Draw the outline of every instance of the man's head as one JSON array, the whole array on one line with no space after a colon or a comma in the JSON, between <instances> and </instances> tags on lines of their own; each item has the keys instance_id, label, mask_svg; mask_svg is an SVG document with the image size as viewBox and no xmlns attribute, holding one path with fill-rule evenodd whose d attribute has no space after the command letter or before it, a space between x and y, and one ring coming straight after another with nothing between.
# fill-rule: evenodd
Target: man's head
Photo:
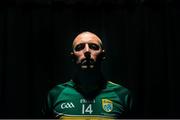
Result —
<instances>
[{"instance_id":1,"label":"man's head","mask_svg":"<svg viewBox=\"0 0 180 120\"><path fill-rule=\"evenodd\" d=\"M88 69L95 68L97 63L99 63L104 57L104 51L101 39L96 35L94 33L88 32L83 32L76 36L76 37L73 42L72 46L73 52L71 54L74 56L76 64L79 65L80 65L81 69Z\"/></svg>"},{"instance_id":2,"label":"man's head","mask_svg":"<svg viewBox=\"0 0 180 120\"><path fill-rule=\"evenodd\" d=\"M105 58L104 53L104 51L101 39L96 35L94 33L88 32L83 32L78 35L75 38L72 45L73 52L72 50L71 54L77 67L73 80L76 84L76 88L85 96L87 97L91 97L95 96L95 93L100 90L104 86L105 82L101 72L101 60Z\"/></svg>"}]
</instances>

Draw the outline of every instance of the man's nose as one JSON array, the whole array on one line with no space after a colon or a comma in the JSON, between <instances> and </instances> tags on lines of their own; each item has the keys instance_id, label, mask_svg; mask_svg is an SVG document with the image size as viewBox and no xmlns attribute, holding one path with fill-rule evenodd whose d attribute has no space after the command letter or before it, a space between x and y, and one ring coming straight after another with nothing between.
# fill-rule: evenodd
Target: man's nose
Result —
<instances>
[{"instance_id":1,"label":"man's nose","mask_svg":"<svg viewBox=\"0 0 180 120\"><path fill-rule=\"evenodd\" d=\"M85 52L89 52L89 45L87 44L85 44Z\"/></svg>"},{"instance_id":2,"label":"man's nose","mask_svg":"<svg viewBox=\"0 0 180 120\"><path fill-rule=\"evenodd\" d=\"M88 44L86 44L85 47L84 55L88 60L91 56L90 50Z\"/></svg>"}]
</instances>

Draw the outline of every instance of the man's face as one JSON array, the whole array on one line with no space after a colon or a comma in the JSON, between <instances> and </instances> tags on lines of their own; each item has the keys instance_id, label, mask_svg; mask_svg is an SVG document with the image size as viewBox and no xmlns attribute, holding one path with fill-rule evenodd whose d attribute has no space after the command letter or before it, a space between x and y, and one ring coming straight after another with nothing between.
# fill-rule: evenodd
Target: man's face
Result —
<instances>
[{"instance_id":1,"label":"man's face","mask_svg":"<svg viewBox=\"0 0 180 120\"><path fill-rule=\"evenodd\" d=\"M97 62L97 59L103 50L102 49L101 45L102 43L99 37L92 33L88 32L85 32L80 34L74 39L73 46L73 53L76 58L76 64L80 64L82 69L83 67L84 69L88 68L94 68L94 63Z\"/></svg>"}]
</instances>

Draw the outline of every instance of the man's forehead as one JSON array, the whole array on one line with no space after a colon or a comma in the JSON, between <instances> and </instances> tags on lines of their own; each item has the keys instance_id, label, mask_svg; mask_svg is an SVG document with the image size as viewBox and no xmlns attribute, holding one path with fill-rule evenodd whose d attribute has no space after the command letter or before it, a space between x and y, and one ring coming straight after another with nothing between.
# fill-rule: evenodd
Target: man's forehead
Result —
<instances>
[{"instance_id":1,"label":"man's forehead","mask_svg":"<svg viewBox=\"0 0 180 120\"><path fill-rule=\"evenodd\" d=\"M73 46L74 46L80 43L88 43L92 42L93 43L102 44L102 42L98 36L93 33L89 32L84 32L82 33L81 33L75 38L73 42Z\"/></svg>"}]
</instances>

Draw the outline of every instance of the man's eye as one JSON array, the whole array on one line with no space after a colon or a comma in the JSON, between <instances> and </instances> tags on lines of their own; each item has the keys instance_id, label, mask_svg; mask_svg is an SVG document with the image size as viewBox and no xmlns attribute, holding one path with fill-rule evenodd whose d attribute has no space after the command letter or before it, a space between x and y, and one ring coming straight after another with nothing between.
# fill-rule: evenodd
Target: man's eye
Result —
<instances>
[{"instance_id":1,"label":"man's eye","mask_svg":"<svg viewBox=\"0 0 180 120\"><path fill-rule=\"evenodd\" d=\"M99 45L92 43L90 43L89 46L90 49L95 50L99 50L100 46L99 48Z\"/></svg>"},{"instance_id":2,"label":"man's eye","mask_svg":"<svg viewBox=\"0 0 180 120\"><path fill-rule=\"evenodd\" d=\"M79 51L83 49L84 49L85 45L86 44L79 44L75 47L75 51Z\"/></svg>"}]
</instances>

